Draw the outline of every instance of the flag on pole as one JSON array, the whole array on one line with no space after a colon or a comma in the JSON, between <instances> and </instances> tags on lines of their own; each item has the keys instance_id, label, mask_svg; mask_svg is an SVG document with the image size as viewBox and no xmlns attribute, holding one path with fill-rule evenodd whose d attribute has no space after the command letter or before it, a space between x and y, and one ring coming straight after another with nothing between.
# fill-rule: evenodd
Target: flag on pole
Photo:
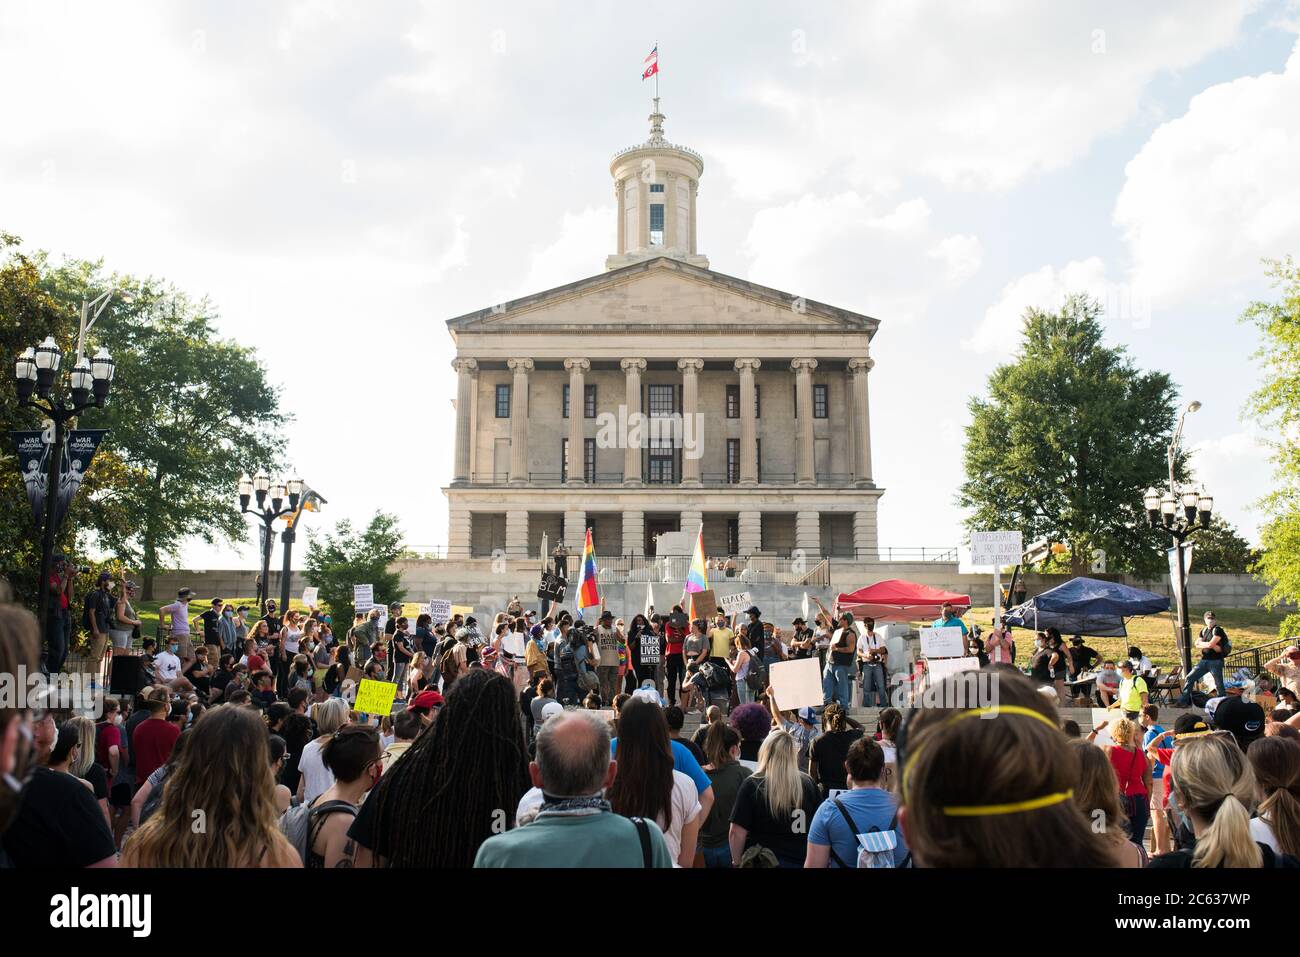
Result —
<instances>
[{"instance_id":1,"label":"flag on pole","mask_svg":"<svg viewBox=\"0 0 1300 957\"><path fill-rule=\"evenodd\" d=\"M709 589L706 563L703 544L703 523L701 522L693 555L684 586L683 597L683 605L686 601L688 596ZM695 617L692 598L690 608L691 618Z\"/></svg>"},{"instance_id":2,"label":"flag on pole","mask_svg":"<svg viewBox=\"0 0 1300 957\"><path fill-rule=\"evenodd\" d=\"M648 620L654 609L653 591L651 583L647 580L646 589L646 594L645 605L643 613Z\"/></svg>"},{"instance_id":3,"label":"flag on pole","mask_svg":"<svg viewBox=\"0 0 1300 957\"><path fill-rule=\"evenodd\" d=\"M803 595L801 612L805 625L809 620L809 600L808 593L805 591Z\"/></svg>"},{"instance_id":4,"label":"flag on pole","mask_svg":"<svg viewBox=\"0 0 1300 957\"><path fill-rule=\"evenodd\" d=\"M584 608L601 605L601 600L597 580L597 573L591 529L587 527L583 556L580 568L575 602L580 618Z\"/></svg>"},{"instance_id":5,"label":"flag on pole","mask_svg":"<svg viewBox=\"0 0 1300 957\"><path fill-rule=\"evenodd\" d=\"M648 54L643 62L643 69L642 80L646 79L658 73L658 60L657 43L649 54Z\"/></svg>"}]
</instances>

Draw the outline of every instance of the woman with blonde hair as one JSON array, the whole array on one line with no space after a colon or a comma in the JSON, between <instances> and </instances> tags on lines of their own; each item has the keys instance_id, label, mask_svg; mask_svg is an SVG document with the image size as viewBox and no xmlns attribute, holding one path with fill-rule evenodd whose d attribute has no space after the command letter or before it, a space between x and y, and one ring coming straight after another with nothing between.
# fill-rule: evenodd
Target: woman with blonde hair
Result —
<instances>
[{"instance_id":1,"label":"woman with blonde hair","mask_svg":"<svg viewBox=\"0 0 1300 957\"><path fill-rule=\"evenodd\" d=\"M299 856L279 829L266 729L259 715L247 708L227 704L214 707L190 730L185 752L168 778L159 810L147 819L123 846L121 864L130 867L301 867Z\"/></svg>"},{"instance_id":2,"label":"woman with blonde hair","mask_svg":"<svg viewBox=\"0 0 1300 957\"><path fill-rule=\"evenodd\" d=\"M1251 834L1257 842L1268 845L1274 852L1300 858L1300 744L1281 736L1272 736L1253 741L1247 751L1247 758L1255 777L1257 804L1256 815L1250 822Z\"/></svg>"},{"instance_id":3,"label":"woman with blonde hair","mask_svg":"<svg viewBox=\"0 0 1300 957\"><path fill-rule=\"evenodd\" d=\"M76 733L76 746L68 755L66 771L85 782L92 792L105 817L107 823L112 827L112 818L108 802L109 786L104 768L96 762L96 728L92 719L85 717L74 717L65 722L59 733L60 738Z\"/></svg>"},{"instance_id":4,"label":"woman with blonde hair","mask_svg":"<svg viewBox=\"0 0 1300 957\"><path fill-rule=\"evenodd\" d=\"M1069 749L1075 759L1077 776L1073 795L1074 801L1096 830L1100 827L1100 831L1110 848L1115 867L1141 868L1146 866L1148 857L1144 846L1129 839L1128 820L1116 786L1115 774L1110 761L1102 749L1079 738L1068 741Z\"/></svg>"},{"instance_id":5,"label":"woman with blonde hair","mask_svg":"<svg viewBox=\"0 0 1300 957\"><path fill-rule=\"evenodd\" d=\"M765 851L775 858L777 866L785 868L802 868L807 855L807 836L812 817L821 802L819 790L810 777L798 769L797 748L793 736L786 731L776 730L767 735L760 748L757 771L741 783L732 814L729 841L733 865L740 866L744 859L766 858Z\"/></svg>"},{"instance_id":6,"label":"woman with blonde hair","mask_svg":"<svg viewBox=\"0 0 1300 957\"><path fill-rule=\"evenodd\" d=\"M1254 797L1255 779L1251 766L1229 734L1210 733L1203 736L1178 741L1173 751L1169 769L1173 776L1172 788L1195 837L1194 847L1154 857L1149 866L1153 868L1255 868L1276 866L1279 857L1268 845L1257 843L1251 831L1249 807Z\"/></svg>"},{"instance_id":7,"label":"woman with blonde hair","mask_svg":"<svg viewBox=\"0 0 1300 957\"><path fill-rule=\"evenodd\" d=\"M1150 814L1150 795L1153 789L1153 779L1150 762L1140 743L1142 732L1138 723L1126 717L1112 722L1103 721L1093 729L1087 741L1093 741L1099 732L1108 726L1113 744L1101 746L1113 768L1129 829L1130 839L1135 844L1142 844Z\"/></svg>"},{"instance_id":8,"label":"woman with blonde hair","mask_svg":"<svg viewBox=\"0 0 1300 957\"><path fill-rule=\"evenodd\" d=\"M332 698L311 706L311 717L317 728L318 736L304 747L299 763L300 778L298 786L298 797L304 803L310 804L334 783L333 775L323 762L321 750L337 731L349 723L350 708L347 701L342 698Z\"/></svg>"}]
</instances>

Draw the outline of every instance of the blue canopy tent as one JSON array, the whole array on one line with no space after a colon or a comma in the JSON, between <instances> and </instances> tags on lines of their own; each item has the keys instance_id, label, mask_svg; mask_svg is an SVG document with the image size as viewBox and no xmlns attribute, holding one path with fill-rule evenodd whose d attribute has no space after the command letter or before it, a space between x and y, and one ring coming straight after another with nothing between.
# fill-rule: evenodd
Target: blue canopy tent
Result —
<instances>
[{"instance_id":1,"label":"blue canopy tent","mask_svg":"<svg viewBox=\"0 0 1300 957\"><path fill-rule=\"evenodd\" d=\"M1012 626L1039 630L1054 626L1064 635L1075 634L1102 637L1126 637L1125 618L1168 611L1169 598L1118 583L1079 577L1047 591L1012 609L1005 615L1005 621Z\"/></svg>"}]
</instances>

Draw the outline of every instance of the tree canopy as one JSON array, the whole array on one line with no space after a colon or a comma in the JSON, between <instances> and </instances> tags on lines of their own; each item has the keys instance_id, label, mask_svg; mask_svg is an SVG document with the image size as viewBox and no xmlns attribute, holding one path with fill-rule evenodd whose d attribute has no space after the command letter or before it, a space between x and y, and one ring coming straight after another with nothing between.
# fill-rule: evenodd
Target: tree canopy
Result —
<instances>
[{"instance_id":1,"label":"tree canopy","mask_svg":"<svg viewBox=\"0 0 1300 957\"><path fill-rule=\"evenodd\" d=\"M403 554L403 538L395 516L378 510L365 528L358 531L348 519L339 521L331 533L309 532L305 567L307 582L319 589L319 600L330 610L342 637L354 616L353 585L372 584L375 602L384 604L405 600L400 574L389 570L389 566Z\"/></svg>"},{"instance_id":2,"label":"tree canopy","mask_svg":"<svg viewBox=\"0 0 1300 957\"><path fill-rule=\"evenodd\" d=\"M965 477L958 502L968 510L966 524L969 530L1020 529L1026 542L1041 538L1069 545L1073 574L1086 574L1092 550L1104 549L1110 569L1154 576L1163 569L1165 542L1146 531L1142 500L1146 487L1167 485L1167 450L1175 413L1176 389L1167 373L1137 369L1123 348L1104 345L1100 303L1076 294L1053 313L1031 308L1025 313L1017 355L990 373L987 395L972 398L964 454ZM1175 465L1181 479L1184 462Z\"/></svg>"}]
</instances>

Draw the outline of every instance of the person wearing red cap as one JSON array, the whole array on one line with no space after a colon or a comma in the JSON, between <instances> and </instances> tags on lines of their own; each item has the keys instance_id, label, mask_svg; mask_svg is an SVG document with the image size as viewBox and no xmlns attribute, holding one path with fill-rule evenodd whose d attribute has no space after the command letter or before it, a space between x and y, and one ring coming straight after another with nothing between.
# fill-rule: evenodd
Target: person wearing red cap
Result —
<instances>
[{"instance_id":1,"label":"person wearing red cap","mask_svg":"<svg viewBox=\"0 0 1300 957\"><path fill-rule=\"evenodd\" d=\"M444 698L438 691L426 690L421 692L408 702L406 711L419 716L424 726L432 724L437 712L444 705Z\"/></svg>"}]
</instances>

